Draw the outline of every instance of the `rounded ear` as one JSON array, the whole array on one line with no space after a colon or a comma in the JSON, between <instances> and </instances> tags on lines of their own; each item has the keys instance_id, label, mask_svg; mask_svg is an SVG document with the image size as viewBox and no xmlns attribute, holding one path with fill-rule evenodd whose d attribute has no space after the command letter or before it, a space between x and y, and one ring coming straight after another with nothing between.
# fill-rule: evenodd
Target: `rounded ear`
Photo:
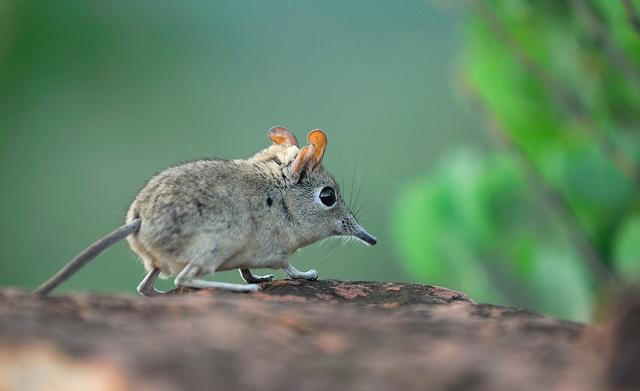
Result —
<instances>
[{"instance_id":1,"label":"rounded ear","mask_svg":"<svg viewBox=\"0 0 640 391\"><path fill-rule=\"evenodd\" d=\"M308 165L308 170L313 171L322 161L328 142L326 134L320 129L314 129L309 133L307 137L307 141L311 144L313 148L313 152Z\"/></svg>"},{"instance_id":2,"label":"rounded ear","mask_svg":"<svg viewBox=\"0 0 640 391\"><path fill-rule=\"evenodd\" d=\"M286 146L297 146L297 140L294 134L286 128L281 126L274 126L269 129L268 134L269 139L275 144Z\"/></svg>"},{"instance_id":3,"label":"rounded ear","mask_svg":"<svg viewBox=\"0 0 640 391\"><path fill-rule=\"evenodd\" d=\"M294 183L298 181L301 176L303 171L312 172L322 161L327 145L327 138L325 133L319 129L314 129L308 134L307 139L310 145L303 147L298 153L296 157L292 162L285 170L285 176L289 178L290 182Z\"/></svg>"}]
</instances>

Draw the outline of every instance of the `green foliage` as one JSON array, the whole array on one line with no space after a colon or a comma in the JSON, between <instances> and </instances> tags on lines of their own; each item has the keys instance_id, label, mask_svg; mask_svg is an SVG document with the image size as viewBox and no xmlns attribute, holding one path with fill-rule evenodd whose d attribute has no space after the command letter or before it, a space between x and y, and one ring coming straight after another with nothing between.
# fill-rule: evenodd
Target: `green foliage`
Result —
<instances>
[{"instance_id":1,"label":"green foliage","mask_svg":"<svg viewBox=\"0 0 640 391\"><path fill-rule=\"evenodd\" d=\"M520 176L517 167L505 156L483 157L468 151L463 151L444 160L431 175L408 186L397 201L394 216L395 235L403 258L418 279L462 290L481 301L531 306L544 305L544 310L555 315L583 319L588 318L590 307L587 298L590 284L586 271L551 219L540 216L540 205Z\"/></svg>"},{"instance_id":2,"label":"green foliage","mask_svg":"<svg viewBox=\"0 0 640 391\"><path fill-rule=\"evenodd\" d=\"M616 267L622 275L628 278L637 280L640 279L640 216L636 215L629 218L627 222L622 227L619 234L616 238L615 249L615 255L614 259L616 263Z\"/></svg>"},{"instance_id":3,"label":"green foliage","mask_svg":"<svg viewBox=\"0 0 640 391\"><path fill-rule=\"evenodd\" d=\"M471 95L482 103L487 115L512 142L507 148L520 152L531 163L539 180L552 189L568 207L569 216L558 215L552 206L534 197L539 186L516 161L500 152L485 156L462 153L446 158L434 171L409 186L397 202L395 224L399 250L409 267L421 280L451 285L468 292L480 300L493 300L529 306L564 317L582 319L589 318L592 299L603 288L586 264L567 230L580 228L605 266L626 279L640 278L640 219L637 215L640 153L640 37L628 23L621 2L576 1L572 2L503 0L482 3L468 21L465 44L461 60L462 76L471 87Z\"/></svg>"}]
</instances>

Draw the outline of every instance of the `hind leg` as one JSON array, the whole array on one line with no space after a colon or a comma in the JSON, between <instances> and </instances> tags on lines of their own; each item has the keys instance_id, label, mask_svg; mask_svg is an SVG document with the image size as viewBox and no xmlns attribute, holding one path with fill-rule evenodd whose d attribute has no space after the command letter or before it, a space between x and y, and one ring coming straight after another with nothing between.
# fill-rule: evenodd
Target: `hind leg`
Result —
<instances>
[{"instance_id":1,"label":"hind leg","mask_svg":"<svg viewBox=\"0 0 640 391\"><path fill-rule=\"evenodd\" d=\"M273 280L274 276L272 275L266 275L262 276L256 275L253 274L250 269L246 268L241 268L239 270L242 277L245 282L254 284L264 282L269 282Z\"/></svg>"},{"instance_id":2,"label":"hind leg","mask_svg":"<svg viewBox=\"0 0 640 391\"><path fill-rule=\"evenodd\" d=\"M163 266L163 262L159 262L157 257L154 257L150 252L139 240L137 234L135 235L130 235L127 239L131 248L140 258L146 269L150 271L138 285L137 290L140 294L146 297L154 297L165 293L166 292L159 291L154 288L154 284L166 265Z\"/></svg>"},{"instance_id":3,"label":"hind leg","mask_svg":"<svg viewBox=\"0 0 640 391\"><path fill-rule=\"evenodd\" d=\"M161 295L166 293L155 289L154 284L157 278L160 273L160 268L155 267L147 274L137 287L137 291L143 296L148 297L153 297Z\"/></svg>"},{"instance_id":4,"label":"hind leg","mask_svg":"<svg viewBox=\"0 0 640 391\"><path fill-rule=\"evenodd\" d=\"M200 266L190 263L177 275L174 281L175 285L181 287L200 288L198 289L207 288L215 288L228 290L236 292L255 292L260 290L259 286L255 284L237 284L221 282L215 282L196 278L198 277L200 270Z\"/></svg>"}]
</instances>

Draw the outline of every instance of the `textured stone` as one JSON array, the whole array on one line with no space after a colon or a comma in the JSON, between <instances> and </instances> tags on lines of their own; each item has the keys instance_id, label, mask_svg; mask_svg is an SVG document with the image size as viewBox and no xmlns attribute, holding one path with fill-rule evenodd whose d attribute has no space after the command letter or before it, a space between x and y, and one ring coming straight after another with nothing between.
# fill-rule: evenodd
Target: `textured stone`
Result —
<instances>
[{"instance_id":1,"label":"textured stone","mask_svg":"<svg viewBox=\"0 0 640 391\"><path fill-rule=\"evenodd\" d=\"M261 293L242 294L211 290L178 289L162 297L150 299L124 295L74 294L40 298L18 290L0 290L0 389L16 389L15 384L27 385L32 378L64 389L65 373L72 385L85 389L104 389L159 390L197 389L308 390L346 389L365 390L413 389L418 390L587 390L598 389L601 365L593 347L598 335L591 326L551 319L530 311L507 307L475 303L462 293L434 286L372 282L349 282L326 280L312 282L284 280L264 284Z\"/></svg>"}]
</instances>

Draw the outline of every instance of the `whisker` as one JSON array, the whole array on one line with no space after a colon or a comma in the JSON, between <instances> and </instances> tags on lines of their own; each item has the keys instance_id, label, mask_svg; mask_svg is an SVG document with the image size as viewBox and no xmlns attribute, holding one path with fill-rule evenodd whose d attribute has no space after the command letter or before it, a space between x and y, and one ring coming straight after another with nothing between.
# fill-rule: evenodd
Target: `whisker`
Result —
<instances>
[{"instance_id":1,"label":"whisker","mask_svg":"<svg viewBox=\"0 0 640 391\"><path fill-rule=\"evenodd\" d=\"M370 165L368 165L365 169L364 175L362 177L359 184L358 190L357 190L355 198L355 202L353 203L353 207L359 210L362 208L358 206L358 201L360 200L360 196L362 191L363 190L365 181L368 174ZM353 215L357 215L357 212L356 214Z\"/></svg>"},{"instance_id":2,"label":"whisker","mask_svg":"<svg viewBox=\"0 0 640 391\"><path fill-rule=\"evenodd\" d=\"M337 146L339 164L340 170L340 184L344 184L344 168L343 163L344 163L341 150L340 143L337 143L336 148Z\"/></svg>"},{"instance_id":3,"label":"whisker","mask_svg":"<svg viewBox=\"0 0 640 391\"><path fill-rule=\"evenodd\" d=\"M359 155L359 150L356 150L356 155L355 162L352 174L351 186L350 191L350 195L349 208L350 210L353 206L354 185L355 185L356 174L358 165Z\"/></svg>"},{"instance_id":4,"label":"whisker","mask_svg":"<svg viewBox=\"0 0 640 391\"><path fill-rule=\"evenodd\" d=\"M372 201L376 198L376 194L371 194L363 200L362 204L357 207L353 213L356 218L357 218L360 212L366 207L371 204Z\"/></svg>"},{"instance_id":5,"label":"whisker","mask_svg":"<svg viewBox=\"0 0 640 391\"><path fill-rule=\"evenodd\" d=\"M344 249L345 247L349 242L351 238L350 236L342 236L342 245L341 249Z\"/></svg>"},{"instance_id":6,"label":"whisker","mask_svg":"<svg viewBox=\"0 0 640 391\"><path fill-rule=\"evenodd\" d=\"M335 237L331 237L322 241L322 243L329 243L325 246L327 250L325 255L321 258L319 262L325 262L329 257L329 256L333 254L337 248L337 243L335 239Z\"/></svg>"}]
</instances>

